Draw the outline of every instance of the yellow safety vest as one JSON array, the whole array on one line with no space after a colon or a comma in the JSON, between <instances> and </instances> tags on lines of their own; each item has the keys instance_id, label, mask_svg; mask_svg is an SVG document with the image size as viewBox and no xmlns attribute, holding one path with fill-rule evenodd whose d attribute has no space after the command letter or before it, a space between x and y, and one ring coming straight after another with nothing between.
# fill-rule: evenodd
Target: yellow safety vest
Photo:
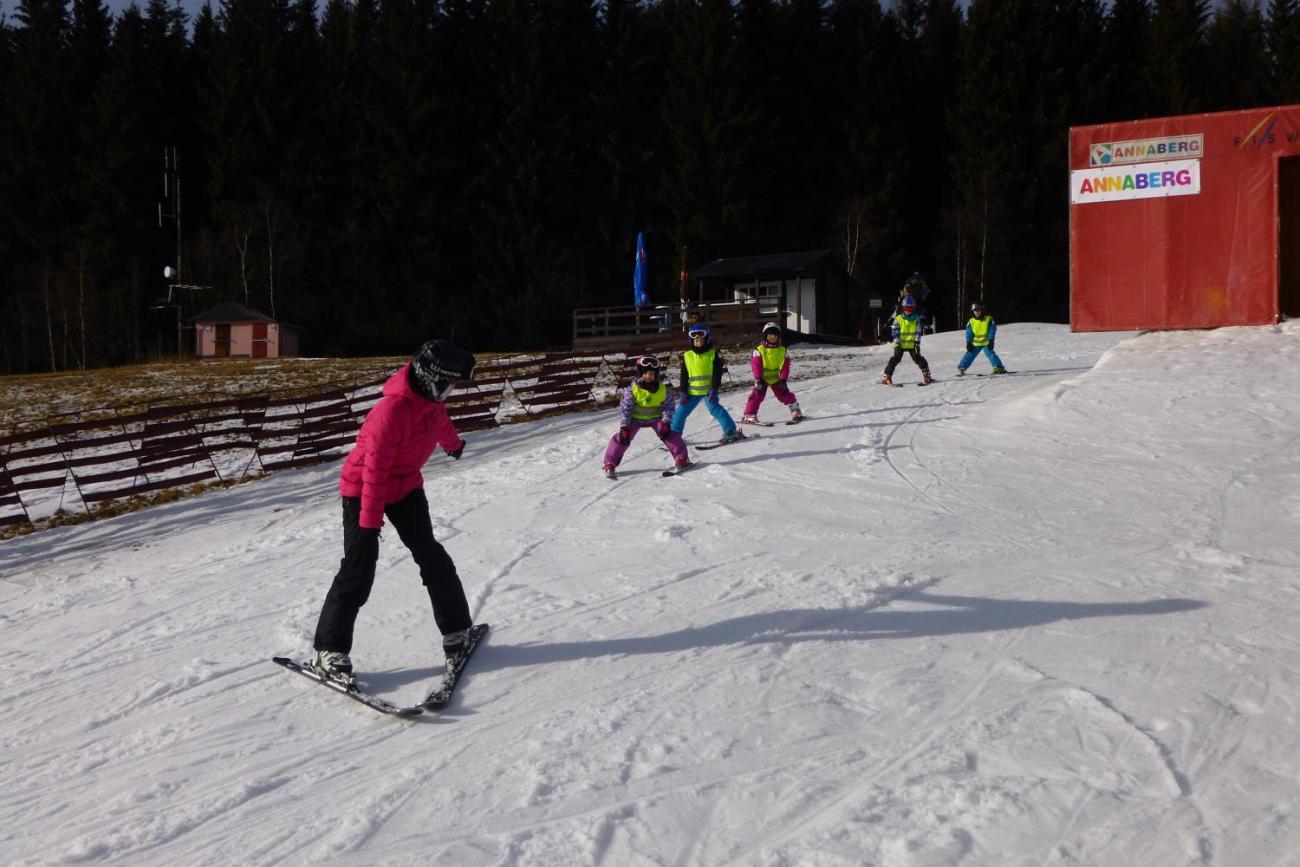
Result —
<instances>
[{"instance_id":1,"label":"yellow safety vest","mask_svg":"<svg viewBox=\"0 0 1300 867\"><path fill-rule=\"evenodd\" d=\"M687 376L687 394L693 396L706 395L712 388L713 373L716 356L716 348L711 348L702 353L689 349L683 352L683 362Z\"/></svg>"},{"instance_id":2,"label":"yellow safety vest","mask_svg":"<svg viewBox=\"0 0 1300 867\"><path fill-rule=\"evenodd\" d=\"M987 315L982 318L978 318L972 317L968 323L972 331L972 344L976 347L983 347L987 345L989 341L989 333L991 321L991 317Z\"/></svg>"},{"instance_id":3,"label":"yellow safety vest","mask_svg":"<svg viewBox=\"0 0 1300 867\"><path fill-rule=\"evenodd\" d=\"M914 320L907 317L902 314L896 314L895 319L898 326L899 333L897 341L897 346L905 350L914 349L919 345L920 323L919 317Z\"/></svg>"},{"instance_id":4,"label":"yellow safety vest","mask_svg":"<svg viewBox=\"0 0 1300 867\"><path fill-rule=\"evenodd\" d=\"M762 380L770 385L780 381L780 372L784 364L786 356L786 350L785 346L770 347L765 342L755 347L762 360Z\"/></svg>"},{"instance_id":5,"label":"yellow safety vest","mask_svg":"<svg viewBox=\"0 0 1300 867\"><path fill-rule=\"evenodd\" d=\"M667 397L667 385L661 381L656 391L645 390L638 382L632 385L632 395L633 399L632 418L636 421L654 421L660 419L662 412L662 407Z\"/></svg>"}]
</instances>

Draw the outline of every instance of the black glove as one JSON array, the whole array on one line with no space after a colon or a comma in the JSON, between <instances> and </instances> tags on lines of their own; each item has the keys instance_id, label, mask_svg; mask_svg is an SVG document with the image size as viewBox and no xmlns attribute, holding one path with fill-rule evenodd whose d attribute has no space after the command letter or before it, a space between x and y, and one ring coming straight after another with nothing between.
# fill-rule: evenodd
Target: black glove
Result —
<instances>
[{"instance_id":1,"label":"black glove","mask_svg":"<svg viewBox=\"0 0 1300 867\"><path fill-rule=\"evenodd\" d=\"M754 384L754 388L758 389L762 389L764 385L764 381L756 379L753 384Z\"/></svg>"},{"instance_id":2,"label":"black glove","mask_svg":"<svg viewBox=\"0 0 1300 867\"><path fill-rule=\"evenodd\" d=\"M450 457L456 460L459 460L463 452L465 445L465 441L462 439L460 446L453 450L446 452Z\"/></svg>"},{"instance_id":3,"label":"black glove","mask_svg":"<svg viewBox=\"0 0 1300 867\"><path fill-rule=\"evenodd\" d=\"M995 345L994 341L989 341L988 345L987 346L989 350L993 350Z\"/></svg>"},{"instance_id":4,"label":"black glove","mask_svg":"<svg viewBox=\"0 0 1300 867\"><path fill-rule=\"evenodd\" d=\"M716 388L711 388L706 397L706 402L711 405L718 403L718 392Z\"/></svg>"},{"instance_id":5,"label":"black glove","mask_svg":"<svg viewBox=\"0 0 1300 867\"><path fill-rule=\"evenodd\" d=\"M975 347L972 342L966 342L966 348L967 352L975 352Z\"/></svg>"},{"instance_id":6,"label":"black glove","mask_svg":"<svg viewBox=\"0 0 1300 867\"><path fill-rule=\"evenodd\" d=\"M631 437L630 429L626 427L620 427L617 437L618 442L622 445L626 446L630 443Z\"/></svg>"}]
</instances>

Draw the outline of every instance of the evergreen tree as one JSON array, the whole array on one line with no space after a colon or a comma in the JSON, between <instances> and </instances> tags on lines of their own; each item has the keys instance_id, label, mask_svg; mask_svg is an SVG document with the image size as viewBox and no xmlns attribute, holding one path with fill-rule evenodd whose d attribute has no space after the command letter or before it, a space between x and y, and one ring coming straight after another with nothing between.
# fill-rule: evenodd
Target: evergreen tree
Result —
<instances>
[{"instance_id":1,"label":"evergreen tree","mask_svg":"<svg viewBox=\"0 0 1300 867\"><path fill-rule=\"evenodd\" d=\"M592 47L596 25L595 7L587 0L497 0L487 10L493 40L487 53L497 74L496 110L499 121L495 137L488 143L476 233L479 267L476 283L492 319L479 331L498 341L513 340L535 348L567 340L567 327L550 314L556 308L569 309L582 290L582 253L576 242L582 233L592 231L594 218L584 230L584 184L578 179L591 157L584 158L590 137L579 123L591 114L590 92L576 84L588 80L598 61ZM556 21L567 23L566 31L578 39L558 41Z\"/></svg>"},{"instance_id":2,"label":"evergreen tree","mask_svg":"<svg viewBox=\"0 0 1300 867\"><path fill-rule=\"evenodd\" d=\"M1293 0L1271 0L1269 8L1266 39L1271 102L1282 104L1300 102L1300 4Z\"/></svg>"},{"instance_id":3,"label":"evergreen tree","mask_svg":"<svg viewBox=\"0 0 1300 867\"><path fill-rule=\"evenodd\" d=\"M903 40L895 16L884 13L877 0L842 0L833 4L829 11L832 64L838 75L833 84L837 99L828 109L831 126L838 142L833 188L840 193L831 213L836 217L834 241L848 272L859 279L865 287L878 291L898 283L898 275L910 266L911 257L905 253L900 151L906 144L908 106L896 82L906 74ZM866 298L860 295L857 311L861 335L868 336Z\"/></svg>"},{"instance_id":4,"label":"evergreen tree","mask_svg":"<svg viewBox=\"0 0 1300 867\"><path fill-rule=\"evenodd\" d=\"M1157 99L1155 115L1185 114L1205 110L1208 100L1207 79L1211 72L1206 47L1206 28L1209 17L1208 0L1155 0L1146 59L1145 75L1152 93Z\"/></svg>"},{"instance_id":5,"label":"evergreen tree","mask_svg":"<svg viewBox=\"0 0 1300 867\"><path fill-rule=\"evenodd\" d=\"M1207 76L1206 89L1207 107L1211 110L1233 110L1269 104L1270 99L1269 68L1259 59L1266 56L1265 22L1257 3L1252 0L1226 0L1209 23L1206 34L1206 53L1214 74Z\"/></svg>"},{"instance_id":6,"label":"evergreen tree","mask_svg":"<svg viewBox=\"0 0 1300 867\"><path fill-rule=\"evenodd\" d=\"M0 204L11 202L16 188L14 170L18 156L14 138L8 131L14 128L16 117L8 88L0 87ZM6 303L14 300L20 251L14 214L0 213L0 286L4 287L3 298ZM9 373L24 367L25 361L16 348L17 334L21 330L16 303L12 304L10 316L0 318L0 358L4 372ZM16 73L15 36L4 13L0 10L0 81L12 81ZM2 207L0 211L8 212L12 208Z\"/></svg>"},{"instance_id":7,"label":"evergreen tree","mask_svg":"<svg viewBox=\"0 0 1300 867\"><path fill-rule=\"evenodd\" d=\"M964 73L956 123L965 132L955 153L954 174L962 196L954 223L963 251L958 277L967 297L984 297L1006 318L1060 319L1065 316L1068 248L1068 213L1061 205L1061 170L1067 163L1065 130L1086 108L1086 74L1079 74L1079 63L1099 42L1102 25L1101 7L1091 2L1064 3L1049 7L1024 0L988 2L971 2L963 56Z\"/></svg>"},{"instance_id":8,"label":"evergreen tree","mask_svg":"<svg viewBox=\"0 0 1300 867\"><path fill-rule=\"evenodd\" d=\"M910 71L903 97L909 110L904 136L896 140L899 153L906 155L902 192L907 227L904 250L910 261L905 271L893 274L893 282L900 285L905 274L918 269L928 275L928 282L936 294L930 301L931 314L941 316L937 303L953 280L951 269L940 267L950 246L947 233L941 231L942 214L949 208L953 197L946 168L953 136L949 133L950 117L956 107L959 81L962 17L955 0L929 0L913 4L900 4L909 19L901 22L904 31L903 62Z\"/></svg>"},{"instance_id":9,"label":"evergreen tree","mask_svg":"<svg viewBox=\"0 0 1300 867\"><path fill-rule=\"evenodd\" d=\"M0 193L3 197L4 244L16 252L13 285L16 314L14 325L23 363L58 370L65 355L60 346L66 339L66 321L58 321L63 306L61 264L65 243L63 232L75 210L72 187L67 181L75 155L75 132L68 72L70 30L66 0L19 0L15 15L18 26L12 33L13 58L12 75L5 80L8 122L4 138L4 165L0 172Z\"/></svg>"},{"instance_id":10,"label":"evergreen tree","mask_svg":"<svg viewBox=\"0 0 1300 867\"><path fill-rule=\"evenodd\" d=\"M594 188L592 198L599 244L603 250L583 298L586 305L627 305L631 296L631 265L637 232L644 232L651 251L649 264L651 301L677 298L681 252L671 249L668 233L661 228L664 218L655 193L658 166L667 147L662 121L656 109L662 98L667 40L662 17L636 0L608 0L599 14L600 67L593 93L593 138L599 154L593 169Z\"/></svg>"},{"instance_id":11,"label":"evergreen tree","mask_svg":"<svg viewBox=\"0 0 1300 867\"><path fill-rule=\"evenodd\" d=\"M1103 23L1103 37L1096 53L1095 74L1091 89L1095 96L1095 111L1085 122L1097 123L1150 117L1158 113L1160 102L1152 91L1152 82L1146 77L1144 55L1151 42L1151 10L1148 0L1113 0Z\"/></svg>"},{"instance_id":12,"label":"evergreen tree","mask_svg":"<svg viewBox=\"0 0 1300 867\"><path fill-rule=\"evenodd\" d=\"M736 24L731 4L725 0L666 0L672 41L665 95L660 110L670 144L661 173L660 194L666 207L674 250L689 250L693 261L708 261L717 256L738 254L750 216L752 203L745 197L745 179L749 173L753 139L757 132L756 112L746 99L736 55Z\"/></svg>"}]
</instances>

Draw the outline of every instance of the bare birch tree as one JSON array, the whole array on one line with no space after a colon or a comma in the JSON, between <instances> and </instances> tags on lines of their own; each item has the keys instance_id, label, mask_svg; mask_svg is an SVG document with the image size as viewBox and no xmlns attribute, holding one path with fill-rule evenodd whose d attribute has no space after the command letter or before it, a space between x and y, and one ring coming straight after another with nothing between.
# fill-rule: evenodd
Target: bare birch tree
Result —
<instances>
[{"instance_id":1,"label":"bare birch tree","mask_svg":"<svg viewBox=\"0 0 1300 867\"><path fill-rule=\"evenodd\" d=\"M53 336L52 313L50 298L50 271L48 261L42 268L43 280L43 296L45 311L47 336L51 371L57 371L57 363Z\"/></svg>"},{"instance_id":2,"label":"bare birch tree","mask_svg":"<svg viewBox=\"0 0 1300 867\"><path fill-rule=\"evenodd\" d=\"M270 314L272 318L276 318L275 301L274 272L274 242L276 222L272 219L269 196L265 201L265 217L267 237L267 251L268 283Z\"/></svg>"},{"instance_id":3,"label":"bare birch tree","mask_svg":"<svg viewBox=\"0 0 1300 867\"><path fill-rule=\"evenodd\" d=\"M236 236L235 245L239 256L240 268L240 278L243 291L245 305L250 305L250 294L248 272L248 255L251 236L253 231L251 227L245 228L242 224L235 227Z\"/></svg>"}]
</instances>

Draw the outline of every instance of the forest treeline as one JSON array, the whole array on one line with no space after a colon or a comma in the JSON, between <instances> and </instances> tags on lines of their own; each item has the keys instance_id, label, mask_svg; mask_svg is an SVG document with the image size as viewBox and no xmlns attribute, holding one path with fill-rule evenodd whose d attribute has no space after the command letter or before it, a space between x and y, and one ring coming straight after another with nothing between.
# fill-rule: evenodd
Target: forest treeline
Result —
<instances>
[{"instance_id":1,"label":"forest treeline","mask_svg":"<svg viewBox=\"0 0 1300 867\"><path fill-rule=\"evenodd\" d=\"M986 296L1000 320L1066 321L1068 284L1067 129L1076 124L1300 102L1300 8L1295 0L971 0L657 0L327 0L225 0L193 17L161 0L112 16L100 0L20 0L0 18L0 349L5 372L55 370L132 362L174 352L176 317L223 300L238 300L303 329L304 350L315 355L403 353L431 334L451 337L476 350L566 345L574 307L630 304L635 233L648 239L652 302L676 299L679 270L717 257L834 248L861 287L891 293L913 269L926 273L953 326L957 294Z\"/></svg>"}]
</instances>

